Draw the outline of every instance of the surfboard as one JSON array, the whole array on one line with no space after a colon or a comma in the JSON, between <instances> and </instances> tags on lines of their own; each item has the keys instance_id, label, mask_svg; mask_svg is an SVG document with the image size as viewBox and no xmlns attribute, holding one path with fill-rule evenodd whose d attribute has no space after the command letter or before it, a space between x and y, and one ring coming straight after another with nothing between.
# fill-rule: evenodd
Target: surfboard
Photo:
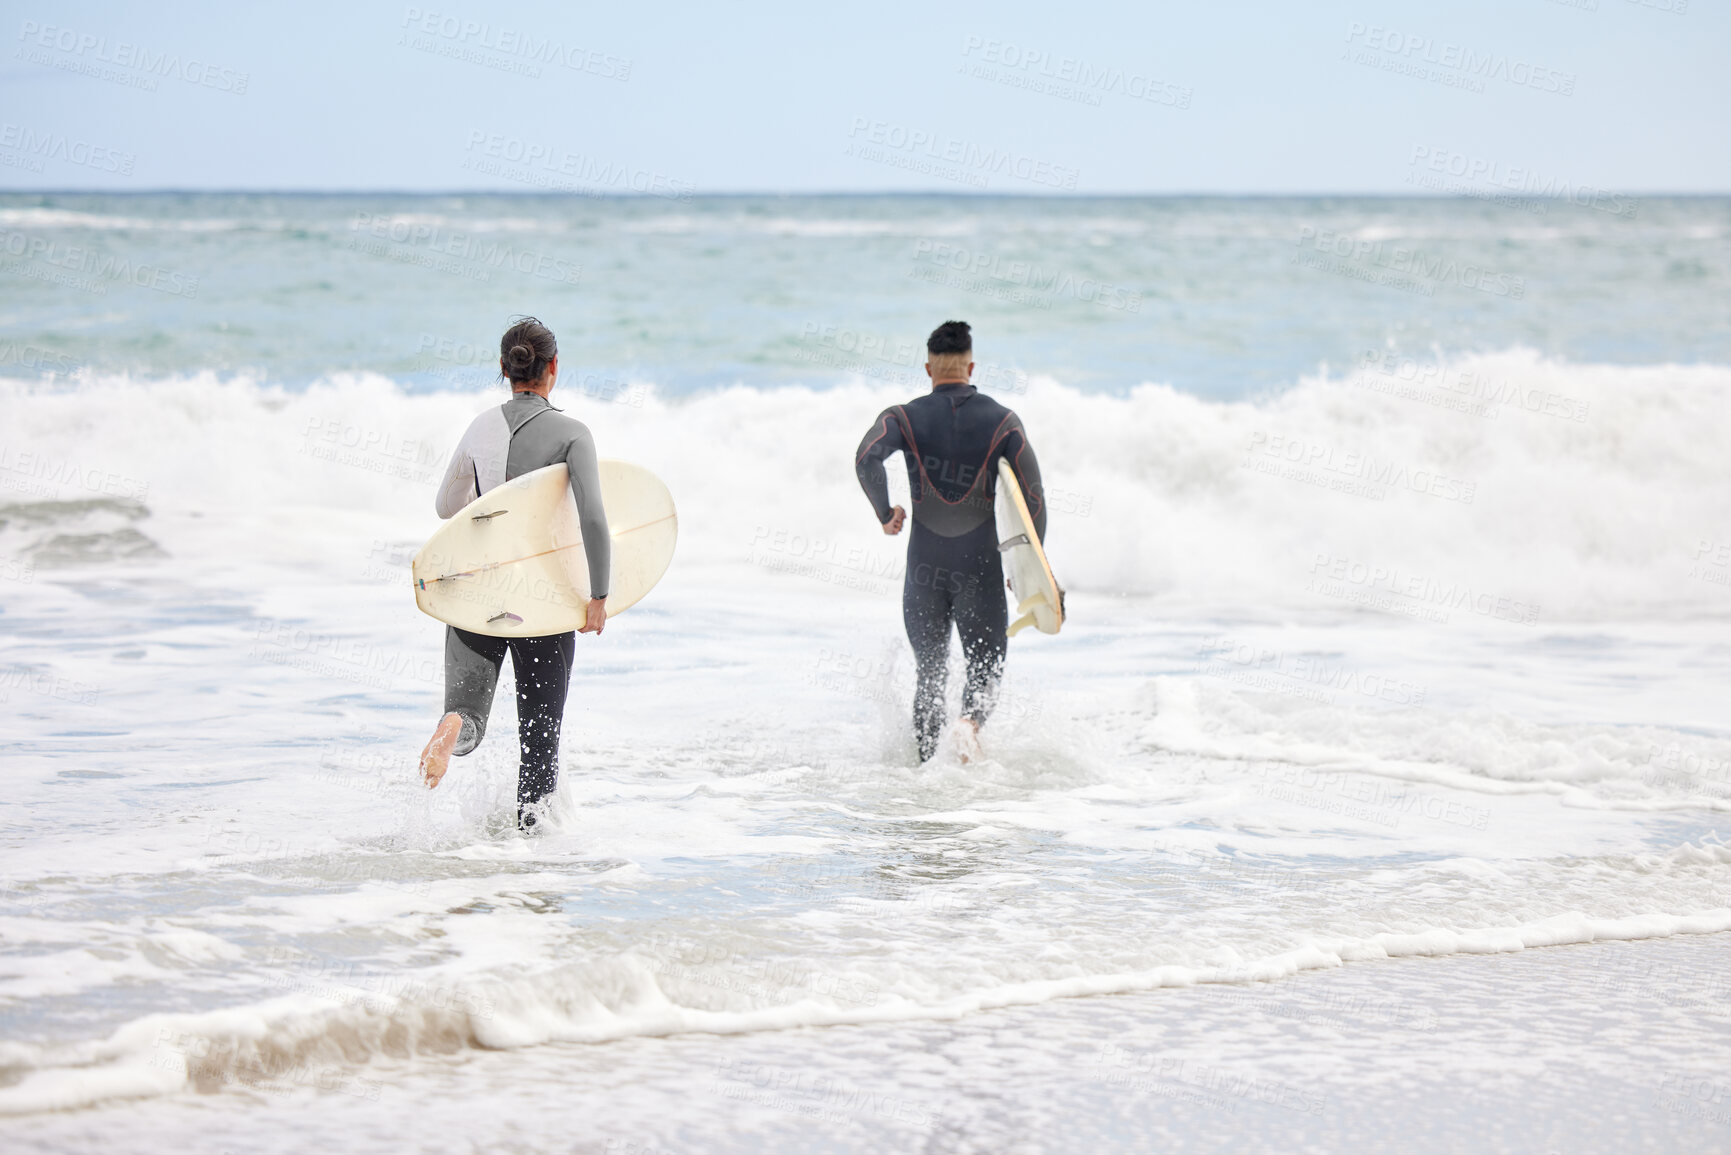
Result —
<instances>
[{"instance_id":1,"label":"surfboard","mask_svg":"<svg viewBox=\"0 0 1731 1155\"><path fill-rule=\"evenodd\" d=\"M494 488L447 520L412 559L412 574L417 607L434 618L467 631L490 636L542 636L581 628L589 595L587 560L566 464L560 463L522 475ZM598 463L602 495L612 541L611 583L606 607L609 620L637 603L654 587L669 567L677 538L677 512L667 487L646 468L605 458Z\"/></svg>"},{"instance_id":2,"label":"surfboard","mask_svg":"<svg viewBox=\"0 0 1731 1155\"><path fill-rule=\"evenodd\" d=\"M1006 634L1012 637L1030 624L1042 633L1057 634L1065 619L1064 593L1054 576L1030 515L1019 483L1008 462L1000 457L995 509L999 544L1016 609Z\"/></svg>"}]
</instances>

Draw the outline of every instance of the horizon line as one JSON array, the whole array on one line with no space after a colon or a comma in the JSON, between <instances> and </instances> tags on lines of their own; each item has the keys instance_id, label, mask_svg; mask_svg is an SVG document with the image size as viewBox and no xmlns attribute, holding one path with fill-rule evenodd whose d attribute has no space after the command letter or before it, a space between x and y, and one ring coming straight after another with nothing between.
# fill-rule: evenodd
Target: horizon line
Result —
<instances>
[{"instance_id":1,"label":"horizon line","mask_svg":"<svg viewBox=\"0 0 1731 1155\"><path fill-rule=\"evenodd\" d=\"M1046 200L1260 199L1367 199L1495 202L1500 197L1574 203L1572 196L1531 191L1486 189L1481 191L1447 193L1394 191L1178 192L1044 192L1009 190L724 190L694 191L672 196L657 193L471 189L212 187L165 186L127 189L70 187L0 188L0 196L102 195L433 196L475 196L583 200L677 201L702 199L915 197L976 200L995 199ZM1597 193L1614 196L1671 199L1731 197L1731 190L1694 191L1612 190L1592 186Z\"/></svg>"}]
</instances>

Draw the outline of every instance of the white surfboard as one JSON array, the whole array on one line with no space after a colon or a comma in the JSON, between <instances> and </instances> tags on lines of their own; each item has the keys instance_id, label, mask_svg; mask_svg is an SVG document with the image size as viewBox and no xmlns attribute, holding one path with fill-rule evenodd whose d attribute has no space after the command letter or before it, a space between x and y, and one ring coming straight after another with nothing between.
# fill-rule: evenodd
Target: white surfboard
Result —
<instances>
[{"instance_id":1,"label":"white surfboard","mask_svg":"<svg viewBox=\"0 0 1731 1155\"><path fill-rule=\"evenodd\" d=\"M581 628L589 595L587 560L566 464L559 463L523 475L496 487L446 521L413 558L412 571L417 607L432 617L462 629L489 636L542 636ZM677 515L669 490L656 476L638 465L605 459L598 462L602 496L612 540L611 583L605 609L610 619L639 602L657 583L670 565L677 536Z\"/></svg>"},{"instance_id":2,"label":"white surfboard","mask_svg":"<svg viewBox=\"0 0 1731 1155\"><path fill-rule=\"evenodd\" d=\"M1029 625L1046 634L1057 634L1064 620L1064 594L1053 574L1030 515L1019 483L1008 462L1000 457L995 509L999 546L1016 609L1006 634L1013 636Z\"/></svg>"}]
</instances>

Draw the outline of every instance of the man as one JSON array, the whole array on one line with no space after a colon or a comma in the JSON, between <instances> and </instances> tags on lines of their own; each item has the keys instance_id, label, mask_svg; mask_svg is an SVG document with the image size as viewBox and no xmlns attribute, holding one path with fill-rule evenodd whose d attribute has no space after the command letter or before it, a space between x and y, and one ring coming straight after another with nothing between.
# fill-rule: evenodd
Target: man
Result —
<instances>
[{"instance_id":1,"label":"man","mask_svg":"<svg viewBox=\"0 0 1731 1155\"><path fill-rule=\"evenodd\" d=\"M602 634L611 563L611 541L601 497L597 458L589 428L552 407L548 398L556 380L558 364L555 336L532 316L508 328L501 341L501 373L512 382L512 399L474 419L454 452L434 504L440 517L450 518L482 494L515 477L562 461L567 464L585 549L591 594L580 633ZM518 787L518 822L524 831L536 826L543 801L557 786L560 731L575 654L575 633L506 639L446 627L445 713L421 755L420 769L429 788L437 787L452 757L472 752L484 734L504 654L510 652L516 680L521 757Z\"/></svg>"},{"instance_id":2,"label":"man","mask_svg":"<svg viewBox=\"0 0 1731 1155\"><path fill-rule=\"evenodd\" d=\"M1042 543L1047 526L1039 466L1017 415L969 384L974 367L969 324L950 320L930 333L926 371L933 385L928 395L885 410L866 434L856 456L856 474L887 535L900 533L907 511L889 503L884 458L902 451L908 473L913 516L903 595L904 624L916 658L917 683L912 717L922 763L936 753L945 711L945 690L952 623L960 635L968 669L956 739L964 762L978 756L977 732L992 711L1006 651L1007 608L995 520L995 497L999 459L1008 460L1020 485Z\"/></svg>"}]
</instances>

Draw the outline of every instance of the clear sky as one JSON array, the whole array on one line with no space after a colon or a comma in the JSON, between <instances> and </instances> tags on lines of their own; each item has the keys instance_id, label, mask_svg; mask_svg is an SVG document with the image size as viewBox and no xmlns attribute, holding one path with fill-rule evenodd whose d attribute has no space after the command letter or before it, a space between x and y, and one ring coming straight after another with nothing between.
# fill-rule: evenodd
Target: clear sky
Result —
<instances>
[{"instance_id":1,"label":"clear sky","mask_svg":"<svg viewBox=\"0 0 1731 1155\"><path fill-rule=\"evenodd\" d=\"M0 124L0 187L11 189L520 189L599 186L646 191L943 191L1153 193L1414 192L1444 179L1531 189L1552 181L1637 193L1731 191L1731 20L1725 0L1329 0L1084 3L760 3L737 0L597 5L436 0L419 3L92 3L7 0Z\"/></svg>"}]
</instances>

